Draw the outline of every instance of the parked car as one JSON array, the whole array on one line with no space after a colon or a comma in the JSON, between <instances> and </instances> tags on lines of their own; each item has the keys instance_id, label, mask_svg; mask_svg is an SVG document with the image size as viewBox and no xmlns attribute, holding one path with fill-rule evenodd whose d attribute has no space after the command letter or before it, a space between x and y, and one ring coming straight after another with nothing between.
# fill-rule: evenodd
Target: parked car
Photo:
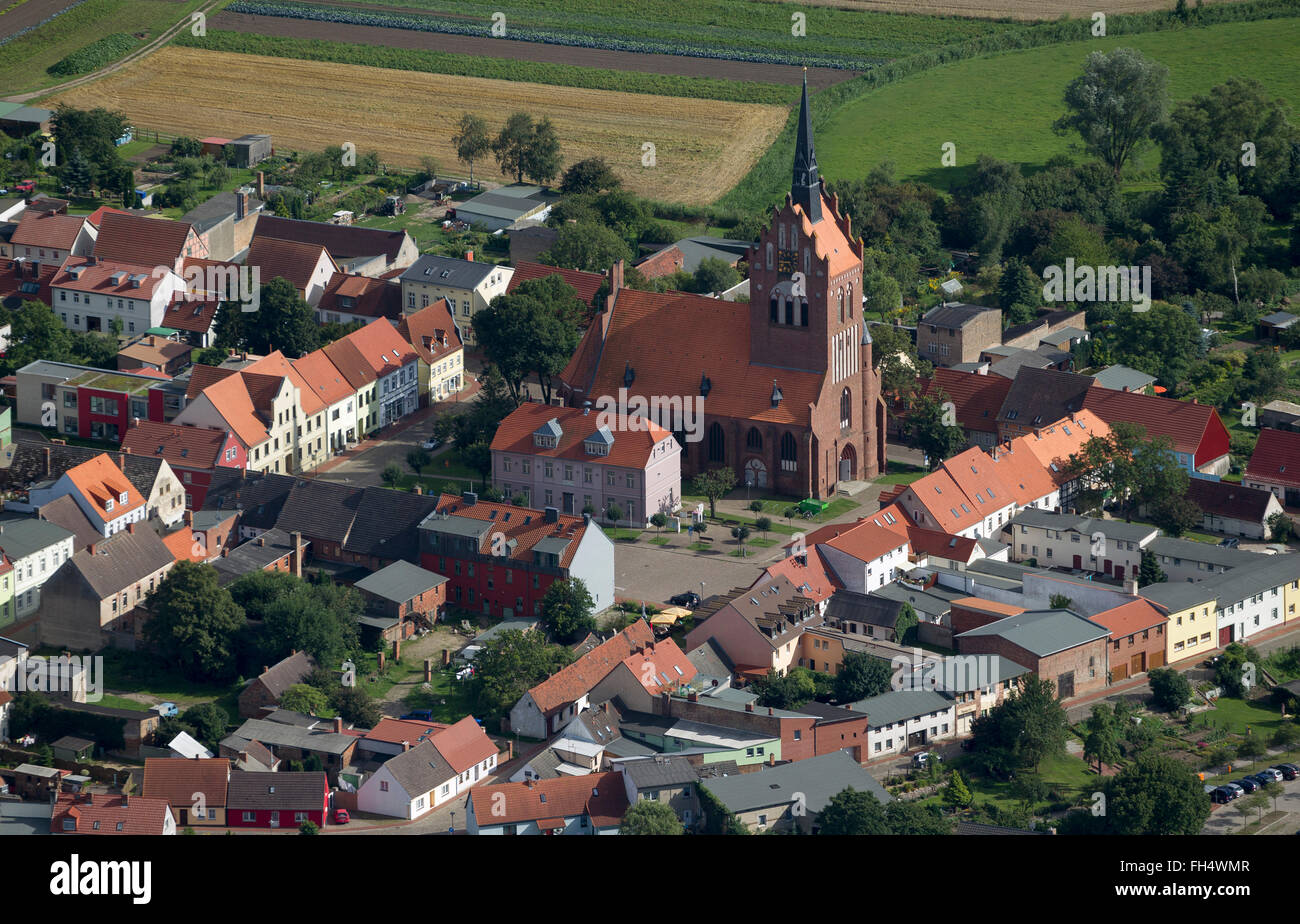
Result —
<instances>
[{"instance_id":1,"label":"parked car","mask_svg":"<svg viewBox=\"0 0 1300 924\"><path fill-rule=\"evenodd\" d=\"M699 595L693 592L686 592L674 596L670 598L670 604L678 606L683 606L692 609L698 607L701 601Z\"/></svg>"},{"instance_id":2,"label":"parked car","mask_svg":"<svg viewBox=\"0 0 1300 924\"><path fill-rule=\"evenodd\" d=\"M931 759L937 762L942 762L943 756L935 752L923 751L913 755L912 762L914 766L922 768L926 767Z\"/></svg>"},{"instance_id":3,"label":"parked car","mask_svg":"<svg viewBox=\"0 0 1300 924\"><path fill-rule=\"evenodd\" d=\"M1261 787L1261 783L1256 779L1252 777L1244 777L1234 783L1247 794L1257 792Z\"/></svg>"},{"instance_id":4,"label":"parked car","mask_svg":"<svg viewBox=\"0 0 1300 924\"><path fill-rule=\"evenodd\" d=\"M162 717L173 717L179 715L179 710L175 703L169 701L158 704L152 707L152 710L157 712Z\"/></svg>"},{"instance_id":5,"label":"parked car","mask_svg":"<svg viewBox=\"0 0 1300 924\"><path fill-rule=\"evenodd\" d=\"M334 823L342 825L349 823L350 819L349 811L341 808L334 811Z\"/></svg>"},{"instance_id":6,"label":"parked car","mask_svg":"<svg viewBox=\"0 0 1300 924\"><path fill-rule=\"evenodd\" d=\"M13 191L17 192L28 193L34 192L35 188L35 180L27 180L14 185Z\"/></svg>"},{"instance_id":7,"label":"parked car","mask_svg":"<svg viewBox=\"0 0 1300 924\"><path fill-rule=\"evenodd\" d=\"M400 720L433 721L433 715L432 710L426 709L417 709L400 716Z\"/></svg>"},{"instance_id":8,"label":"parked car","mask_svg":"<svg viewBox=\"0 0 1300 924\"><path fill-rule=\"evenodd\" d=\"M1285 781L1294 781L1300 774L1300 770L1295 765L1289 764L1278 764L1272 768L1281 773Z\"/></svg>"},{"instance_id":9,"label":"parked car","mask_svg":"<svg viewBox=\"0 0 1300 924\"><path fill-rule=\"evenodd\" d=\"M436 437L432 436L421 443L421 448L425 450L433 450L441 446L441 441Z\"/></svg>"},{"instance_id":10,"label":"parked car","mask_svg":"<svg viewBox=\"0 0 1300 924\"><path fill-rule=\"evenodd\" d=\"M1219 654L1207 658L1203 663L1204 667L1215 668L1222 659L1223 655Z\"/></svg>"},{"instance_id":11,"label":"parked car","mask_svg":"<svg viewBox=\"0 0 1300 924\"><path fill-rule=\"evenodd\" d=\"M1236 783L1231 782L1223 785L1224 787L1229 789L1235 794L1234 798L1240 797L1241 795L1246 794L1244 788Z\"/></svg>"},{"instance_id":12,"label":"parked car","mask_svg":"<svg viewBox=\"0 0 1300 924\"><path fill-rule=\"evenodd\" d=\"M1211 787L1210 797L1211 801L1217 804L1226 804L1234 800L1237 795L1235 791L1226 786Z\"/></svg>"},{"instance_id":13,"label":"parked car","mask_svg":"<svg viewBox=\"0 0 1300 924\"><path fill-rule=\"evenodd\" d=\"M1275 782L1279 782L1283 781L1285 777L1281 770L1271 767L1254 774L1255 778L1266 782L1270 781Z\"/></svg>"},{"instance_id":14,"label":"parked car","mask_svg":"<svg viewBox=\"0 0 1300 924\"><path fill-rule=\"evenodd\" d=\"M1240 541L1237 537L1228 537L1220 541L1219 546L1234 549L1239 547Z\"/></svg>"}]
</instances>

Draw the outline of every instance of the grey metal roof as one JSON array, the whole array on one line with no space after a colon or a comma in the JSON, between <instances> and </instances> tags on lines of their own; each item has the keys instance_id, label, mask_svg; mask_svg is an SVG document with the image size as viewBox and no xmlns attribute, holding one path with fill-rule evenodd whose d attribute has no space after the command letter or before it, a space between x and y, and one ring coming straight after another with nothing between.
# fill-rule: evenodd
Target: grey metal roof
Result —
<instances>
[{"instance_id":1,"label":"grey metal roof","mask_svg":"<svg viewBox=\"0 0 1300 924\"><path fill-rule=\"evenodd\" d=\"M867 715L872 729L950 709L953 705L951 700L936 692L929 690L892 690L883 694L854 702L848 707L855 713Z\"/></svg>"},{"instance_id":2,"label":"grey metal roof","mask_svg":"<svg viewBox=\"0 0 1300 924\"><path fill-rule=\"evenodd\" d=\"M551 198L546 196L540 187L523 185L513 185L484 192L455 207L459 218L463 213L514 221L546 206Z\"/></svg>"},{"instance_id":3,"label":"grey metal roof","mask_svg":"<svg viewBox=\"0 0 1300 924\"><path fill-rule=\"evenodd\" d=\"M721 259L729 263L735 263L737 259L746 255L752 243L747 241L703 236L681 239L671 246L676 246L683 256L683 268L686 272L695 273L703 259L710 258Z\"/></svg>"},{"instance_id":4,"label":"grey metal roof","mask_svg":"<svg viewBox=\"0 0 1300 924\"><path fill-rule=\"evenodd\" d=\"M891 797L874 777L843 751L835 751L827 754L758 771L710 779L701 783L733 813L789 804L797 799L795 793L802 793L805 807L812 814L819 813L834 796L848 788L869 792L883 804L891 801Z\"/></svg>"},{"instance_id":5,"label":"grey metal roof","mask_svg":"<svg viewBox=\"0 0 1300 924\"><path fill-rule=\"evenodd\" d=\"M677 786L697 782L698 775L685 758L679 756L657 755L653 757L621 760L618 766L611 769L621 769L637 790L653 789L666 786Z\"/></svg>"},{"instance_id":6,"label":"grey metal roof","mask_svg":"<svg viewBox=\"0 0 1300 924\"><path fill-rule=\"evenodd\" d=\"M447 581L446 577L399 559L391 564L355 583L357 589L400 604Z\"/></svg>"},{"instance_id":7,"label":"grey metal roof","mask_svg":"<svg viewBox=\"0 0 1300 924\"><path fill-rule=\"evenodd\" d=\"M1185 582L1164 582L1149 585L1138 590L1139 595L1173 612L1180 611L1207 602L1216 600L1216 594L1210 582Z\"/></svg>"},{"instance_id":8,"label":"grey metal roof","mask_svg":"<svg viewBox=\"0 0 1300 924\"><path fill-rule=\"evenodd\" d=\"M1297 316L1285 311L1278 311L1260 318L1261 322L1282 328L1289 327L1293 322L1297 320Z\"/></svg>"},{"instance_id":9,"label":"grey metal roof","mask_svg":"<svg viewBox=\"0 0 1300 924\"><path fill-rule=\"evenodd\" d=\"M487 644L500 635L508 631L529 631L536 627L540 621L538 618L512 617L501 621L480 633L473 638L472 643L481 647Z\"/></svg>"},{"instance_id":10,"label":"grey metal roof","mask_svg":"<svg viewBox=\"0 0 1300 924\"><path fill-rule=\"evenodd\" d=\"M461 516L432 513L422 521L419 528L442 534L480 539L493 525L491 520L481 520Z\"/></svg>"},{"instance_id":11,"label":"grey metal roof","mask_svg":"<svg viewBox=\"0 0 1300 924\"><path fill-rule=\"evenodd\" d=\"M346 752L358 739L352 736L326 731L321 731L260 719L247 719L237 731L222 741L221 745L241 750L251 741L255 740L270 747L287 747L340 755Z\"/></svg>"},{"instance_id":12,"label":"grey metal roof","mask_svg":"<svg viewBox=\"0 0 1300 924\"><path fill-rule=\"evenodd\" d=\"M552 537L547 537L538 541L533 547L535 552L545 554L552 554L558 556L562 556L573 540L564 538Z\"/></svg>"},{"instance_id":13,"label":"grey metal roof","mask_svg":"<svg viewBox=\"0 0 1300 924\"><path fill-rule=\"evenodd\" d=\"M1231 568L1251 565L1265 557L1260 553L1237 549L1186 539L1161 536L1150 543L1146 549L1157 555L1191 561L1200 561Z\"/></svg>"},{"instance_id":14,"label":"grey metal roof","mask_svg":"<svg viewBox=\"0 0 1300 924\"><path fill-rule=\"evenodd\" d=\"M232 582L248 572L264 570L268 565L293 551L292 538L285 530L273 528L245 541L212 562L219 574L219 581L223 584ZM304 539L304 548L309 547L310 543Z\"/></svg>"},{"instance_id":15,"label":"grey metal roof","mask_svg":"<svg viewBox=\"0 0 1300 924\"><path fill-rule=\"evenodd\" d=\"M1030 527L1076 532L1088 537L1100 531L1108 538L1127 541L1142 542L1159 533L1158 528L1150 525L1110 519L1103 520L1030 508L1025 508L1009 521L1014 526L1024 525Z\"/></svg>"},{"instance_id":16,"label":"grey metal roof","mask_svg":"<svg viewBox=\"0 0 1300 924\"><path fill-rule=\"evenodd\" d=\"M243 809L270 808L285 810L306 810L321 809L324 805L327 788L326 775L321 771L277 772L232 771L229 778L226 803L228 811L238 811Z\"/></svg>"},{"instance_id":17,"label":"grey metal roof","mask_svg":"<svg viewBox=\"0 0 1300 924\"><path fill-rule=\"evenodd\" d=\"M411 799L426 794L457 775L455 771L430 741L424 742L391 758L384 765Z\"/></svg>"},{"instance_id":18,"label":"grey metal roof","mask_svg":"<svg viewBox=\"0 0 1300 924\"><path fill-rule=\"evenodd\" d=\"M1156 377L1121 364L1117 364L1108 367L1095 374L1094 378L1097 385L1114 390L1140 391L1156 382Z\"/></svg>"},{"instance_id":19,"label":"grey metal roof","mask_svg":"<svg viewBox=\"0 0 1300 924\"><path fill-rule=\"evenodd\" d=\"M1000 637L1038 656L1042 657L1109 636L1109 630L1067 610L1050 609L1024 612L959 634L956 638L983 636Z\"/></svg>"},{"instance_id":20,"label":"grey metal roof","mask_svg":"<svg viewBox=\"0 0 1300 924\"><path fill-rule=\"evenodd\" d=\"M1248 597L1268 591L1284 583L1300 579L1300 553L1281 553L1270 556L1256 556L1261 559L1255 563L1235 568L1202 582L1210 584L1215 591L1217 603L1220 608L1232 605ZM1281 612L1282 604L1279 599L1278 606Z\"/></svg>"},{"instance_id":21,"label":"grey metal roof","mask_svg":"<svg viewBox=\"0 0 1300 924\"><path fill-rule=\"evenodd\" d=\"M5 516L0 519L0 549L11 559L17 560L49 547L74 536L72 532L50 522L32 517L14 516Z\"/></svg>"},{"instance_id":22,"label":"grey metal roof","mask_svg":"<svg viewBox=\"0 0 1300 924\"><path fill-rule=\"evenodd\" d=\"M931 308L920 320L920 324L949 328L961 328L984 312L996 310L982 306L956 302Z\"/></svg>"},{"instance_id":23,"label":"grey metal roof","mask_svg":"<svg viewBox=\"0 0 1300 924\"><path fill-rule=\"evenodd\" d=\"M223 192L213 196L184 215L179 219L194 226L196 233L203 233L237 212L236 194L232 192ZM263 206L263 202L254 196L250 196L247 206L247 214L251 214Z\"/></svg>"},{"instance_id":24,"label":"grey metal roof","mask_svg":"<svg viewBox=\"0 0 1300 924\"><path fill-rule=\"evenodd\" d=\"M534 435L557 438L561 437L563 432L557 418L552 417L540 426L534 431Z\"/></svg>"},{"instance_id":25,"label":"grey metal roof","mask_svg":"<svg viewBox=\"0 0 1300 924\"><path fill-rule=\"evenodd\" d=\"M494 264L435 255L424 255L402 273L400 279L406 283L424 283L442 285L453 288L472 289L499 268Z\"/></svg>"}]
</instances>

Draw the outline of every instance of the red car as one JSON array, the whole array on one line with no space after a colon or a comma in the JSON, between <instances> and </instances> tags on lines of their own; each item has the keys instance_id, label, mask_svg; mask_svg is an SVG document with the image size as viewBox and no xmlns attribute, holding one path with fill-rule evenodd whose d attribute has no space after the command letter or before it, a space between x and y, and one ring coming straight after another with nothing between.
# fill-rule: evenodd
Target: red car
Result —
<instances>
[{"instance_id":1,"label":"red car","mask_svg":"<svg viewBox=\"0 0 1300 924\"><path fill-rule=\"evenodd\" d=\"M349 823L350 819L349 811L340 808L334 811L334 823L341 825Z\"/></svg>"},{"instance_id":2,"label":"red car","mask_svg":"<svg viewBox=\"0 0 1300 924\"><path fill-rule=\"evenodd\" d=\"M35 181L31 180L27 180L17 184L12 188L17 192L29 193L35 191Z\"/></svg>"}]
</instances>

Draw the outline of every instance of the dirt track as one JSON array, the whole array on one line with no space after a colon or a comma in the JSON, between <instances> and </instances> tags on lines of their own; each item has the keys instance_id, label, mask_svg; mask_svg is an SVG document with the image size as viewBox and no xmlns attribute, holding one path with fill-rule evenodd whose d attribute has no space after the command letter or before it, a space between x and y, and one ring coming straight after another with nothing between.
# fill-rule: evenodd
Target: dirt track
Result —
<instances>
[{"instance_id":1,"label":"dirt track","mask_svg":"<svg viewBox=\"0 0 1300 924\"><path fill-rule=\"evenodd\" d=\"M803 68L795 66L582 48L493 38L485 38L227 12L223 11L209 20L209 28L239 32L317 40L339 41L399 48L424 49L482 56L661 74L796 85L802 80ZM809 86L819 89L850 79L859 72L826 68L808 68Z\"/></svg>"}]
</instances>

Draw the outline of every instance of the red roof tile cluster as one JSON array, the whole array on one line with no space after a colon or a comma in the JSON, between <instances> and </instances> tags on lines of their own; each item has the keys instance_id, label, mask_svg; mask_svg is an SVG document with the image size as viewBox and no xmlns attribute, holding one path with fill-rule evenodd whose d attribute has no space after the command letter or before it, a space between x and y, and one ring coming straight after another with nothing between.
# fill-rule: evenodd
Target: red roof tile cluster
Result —
<instances>
[{"instance_id":1,"label":"red roof tile cluster","mask_svg":"<svg viewBox=\"0 0 1300 924\"><path fill-rule=\"evenodd\" d=\"M540 711L546 713L576 701L589 692L621 662L639 649L654 644L653 630L644 620L636 620L627 628L532 688L529 692Z\"/></svg>"},{"instance_id":2,"label":"red roof tile cluster","mask_svg":"<svg viewBox=\"0 0 1300 924\"><path fill-rule=\"evenodd\" d=\"M67 260L51 283L51 287L124 298L148 300L152 298L154 290L165 277L161 275L154 276L154 266L137 263L73 257Z\"/></svg>"},{"instance_id":3,"label":"red roof tile cluster","mask_svg":"<svg viewBox=\"0 0 1300 924\"><path fill-rule=\"evenodd\" d=\"M484 731L481 725L471 716L466 717L436 733L430 740L434 747L459 775L488 760L498 753L497 747Z\"/></svg>"},{"instance_id":4,"label":"red roof tile cluster","mask_svg":"<svg viewBox=\"0 0 1300 924\"><path fill-rule=\"evenodd\" d=\"M1117 391L1094 385L1086 393L1083 406L1109 424L1125 421L1144 426L1149 437L1166 436L1172 440L1174 451L1191 455L1199 466L1228 451L1228 433L1213 406L1132 392Z\"/></svg>"},{"instance_id":5,"label":"red roof tile cluster","mask_svg":"<svg viewBox=\"0 0 1300 924\"><path fill-rule=\"evenodd\" d=\"M435 735L449 727L442 723L398 719L385 717L373 728L363 733L362 737L367 740L395 744L410 743L413 747L422 741Z\"/></svg>"},{"instance_id":6,"label":"red roof tile cluster","mask_svg":"<svg viewBox=\"0 0 1300 924\"><path fill-rule=\"evenodd\" d=\"M103 520L112 521L145 504L145 500L118 467L113 462L107 453L102 453L87 461L69 469L65 473L85 500L92 505Z\"/></svg>"},{"instance_id":7,"label":"red roof tile cluster","mask_svg":"<svg viewBox=\"0 0 1300 924\"><path fill-rule=\"evenodd\" d=\"M166 830L166 820L171 810L164 800L147 797L85 792L77 794L60 793L53 809L50 825L50 834L162 836ZM75 825L70 831L64 823L70 821Z\"/></svg>"},{"instance_id":8,"label":"red roof tile cluster","mask_svg":"<svg viewBox=\"0 0 1300 924\"><path fill-rule=\"evenodd\" d=\"M963 429L974 432L998 433L998 414L1013 382L1001 376L972 374L944 368L936 368L932 377L922 382L922 391L926 396L935 397L941 392L954 404L958 423Z\"/></svg>"},{"instance_id":9,"label":"red roof tile cluster","mask_svg":"<svg viewBox=\"0 0 1300 924\"><path fill-rule=\"evenodd\" d=\"M61 251L64 258L68 255L85 224L85 217L36 210L29 208L22 213L17 226L11 236L10 241L14 248L21 247L42 248Z\"/></svg>"},{"instance_id":10,"label":"red roof tile cluster","mask_svg":"<svg viewBox=\"0 0 1300 924\"><path fill-rule=\"evenodd\" d=\"M427 364L434 364L463 347L459 329L454 322L447 299L440 299L411 314L402 316L398 325L398 332L416 351Z\"/></svg>"},{"instance_id":11,"label":"red roof tile cluster","mask_svg":"<svg viewBox=\"0 0 1300 924\"><path fill-rule=\"evenodd\" d=\"M607 278L604 274L555 267L533 262L521 261L515 266L513 275L507 287L507 293L512 292L522 283L529 280L546 278L558 274L577 294L578 301L582 303L584 314L589 309L593 299Z\"/></svg>"},{"instance_id":12,"label":"red roof tile cluster","mask_svg":"<svg viewBox=\"0 0 1300 924\"><path fill-rule=\"evenodd\" d=\"M372 374L379 377L393 373L408 363L416 361L417 355L411 344L404 340L392 323L385 318L378 318L361 328L349 334L343 339L352 346L368 365Z\"/></svg>"},{"instance_id":13,"label":"red roof tile cluster","mask_svg":"<svg viewBox=\"0 0 1300 924\"><path fill-rule=\"evenodd\" d=\"M1104 420L1089 410L1083 409L1068 418L1012 440L1013 446L1030 453L1058 486L1070 480L1065 470L1070 457L1080 452L1085 444L1093 437L1105 438L1110 435L1111 430Z\"/></svg>"},{"instance_id":14,"label":"red roof tile cluster","mask_svg":"<svg viewBox=\"0 0 1300 924\"><path fill-rule=\"evenodd\" d=\"M304 291L311 282L315 270L323 257L336 273L338 268L323 246L316 244L302 243L255 235L249 249L245 265L258 268L260 281L265 284L276 278L285 278L300 292Z\"/></svg>"},{"instance_id":15,"label":"red roof tile cluster","mask_svg":"<svg viewBox=\"0 0 1300 924\"><path fill-rule=\"evenodd\" d=\"M195 793L201 793L208 807L222 807L226 805L227 791L231 762L225 758L186 759L182 758L146 758L141 793L147 797L158 799L178 808L188 808L195 803Z\"/></svg>"},{"instance_id":16,"label":"red roof tile cluster","mask_svg":"<svg viewBox=\"0 0 1300 924\"><path fill-rule=\"evenodd\" d=\"M1167 622L1169 618L1146 600L1140 597L1129 602L1093 615L1089 619L1109 630L1112 641L1116 640Z\"/></svg>"},{"instance_id":17,"label":"red roof tile cluster","mask_svg":"<svg viewBox=\"0 0 1300 924\"><path fill-rule=\"evenodd\" d=\"M132 263L151 267L160 265L176 269L186 255L187 244L192 248L198 240L189 222L145 217L133 214L109 211L103 214L93 253L103 261Z\"/></svg>"},{"instance_id":18,"label":"red roof tile cluster","mask_svg":"<svg viewBox=\"0 0 1300 924\"><path fill-rule=\"evenodd\" d=\"M480 827L537 822L542 828L562 826L566 819L588 814L597 827L611 826L619 822L629 807L621 772L614 771L575 777L558 777L530 782L508 783L477 788L474 799L483 807L478 822ZM476 818L481 810L476 806Z\"/></svg>"},{"instance_id":19,"label":"red roof tile cluster","mask_svg":"<svg viewBox=\"0 0 1300 924\"><path fill-rule=\"evenodd\" d=\"M52 305L50 290L50 284L59 272L61 262L41 262L37 260L6 260L0 261L0 302L13 309L24 301L39 301L47 305Z\"/></svg>"},{"instance_id":20,"label":"red roof tile cluster","mask_svg":"<svg viewBox=\"0 0 1300 924\"><path fill-rule=\"evenodd\" d=\"M632 652L622 662L639 681L645 690L654 695L670 692L685 684L689 684L696 674L696 669L676 643L669 639L664 639Z\"/></svg>"},{"instance_id":21,"label":"red roof tile cluster","mask_svg":"<svg viewBox=\"0 0 1300 924\"><path fill-rule=\"evenodd\" d=\"M831 597L843 584L815 544L811 544L811 536L805 554L801 556L791 555L768 567L753 586L770 583L777 578L785 578L804 596L818 603Z\"/></svg>"},{"instance_id":22,"label":"red roof tile cluster","mask_svg":"<svg viewBox=\"0 0 1300 924\"><path fill-rule=\"evenodd\" d=\"M890 529L878 525L869 518L860 521L849 530L822 543L827 546L864 562L870 562L908 545L908 538Z\"/></svg>"},{"instance_id":23,"label":"red roof tile cluster","mask_svg":"<svg viewBox=\"0 0 1300 924\"><path fill-rule=\"evenodd\" d=\"M393 281L336 272L331 277L316 307L318 312L338 312L374 318L400 319L402 315L401 285Z\"/></svg>"},{"instance_id":24,"label":"red roof tile cluster","mask_svg":"<svg viewBox=\"0 0 1300 924\"><path fill-rule=\"evenodd\" d=\"M292 361L293 367L310 388L326 406L330 406L353 395L355 391L341 372L333 363L324 350L317 350Z\"/></svg>"},{"instance_id":25,"label":"red roof tile cluster","mask_svg":"<svg viewBox=\"0 0 1300 924\"><path fill-rule=\"evenodd\" d=\"M582 517L560 514L554 523L545 522L545 511L480 500L471 505L465 503L460 495L442 494L439 498L434 513L490 521L494 528L484 535L481 553L491 554L492 533L502 533L507 541L516 543L508 557L514 560L532 560L532 552L537 543L546 538L570 540L559 561L560 568L569 567L588 526Z\"/></svg>"},{"instance_id":26,"label":"red roof tile cluster","mask_svg":"<svg viewBox=\"0 0 1300 924\"><path fill-rule=\"evenodd\" d=\"M165 312L162 326L195 333L207 333L211 329L221 302L216 299L205 299L188 298L177 292Z\"/></svg>"},{"instance_id":27,"label":"red roof tile cluster","mask_svg":"<svg viewBox=\"0 0 1300 924\"><path fill-rule=\"evenodd\" d=\"M1264 428L1260 432L1256 446L1243 476L1244 480L1253 480L1269 484L1288 485L1300 487L1300 433Z\"/></svg>"},{"instance_id":28,"label":"red roof tile cluster","mask_svg":"<svg viewBox=\"0 0 1300 924\"><path fill-rule=\"evenodd\" d=\"M172 468L209 469L217 467L222 461L221 452L229 431L142 420L137 420L127 431L121 443L122 450L140 456L162 456Z\"/></svg>"}]
</instances>

